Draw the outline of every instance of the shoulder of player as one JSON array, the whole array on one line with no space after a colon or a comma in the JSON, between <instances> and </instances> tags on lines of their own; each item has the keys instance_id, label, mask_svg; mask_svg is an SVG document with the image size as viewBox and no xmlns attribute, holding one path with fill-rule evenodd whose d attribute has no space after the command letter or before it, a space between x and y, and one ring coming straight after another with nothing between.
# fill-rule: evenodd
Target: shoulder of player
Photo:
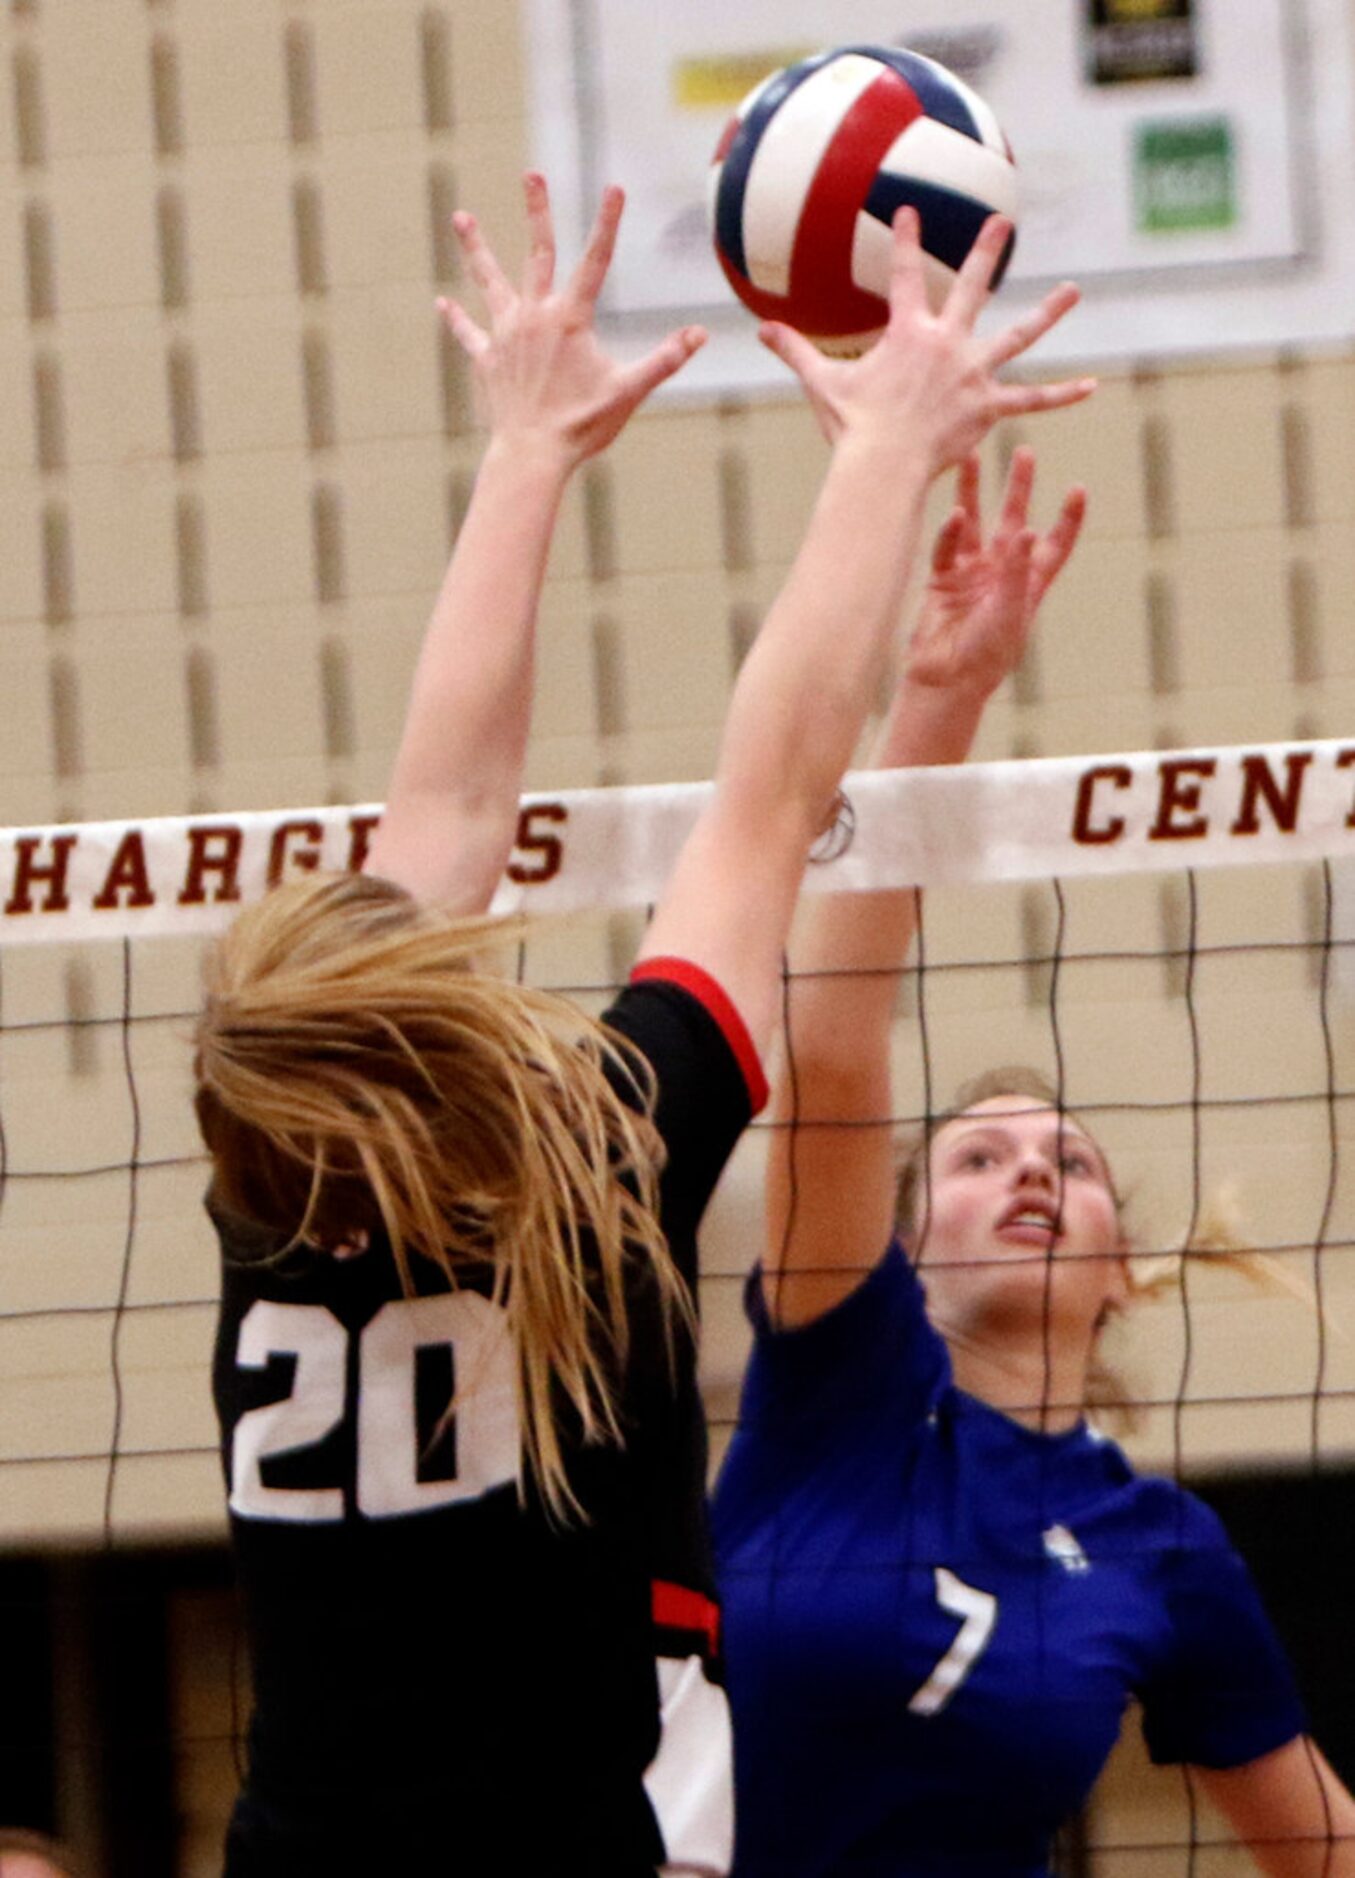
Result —
<instances>
[{"instance_id":1,"label":"shoulder of player","mask_svg":"<svg viewBox=\"0 0 1355 1878\"><path fill-rule=\"evenodd\" d=\"M1162 1475L1136 1472L1113 1443L1105 1444L1122 1461L1123 1471L1118 1471L1104 1513L1123 1527L1126 1546L1136 1552L1167 1558L1233 1549L1220 1519L1206 1503L1182 1485Z\"/></svg>"},{"instance_id":2,"label":"shoulder of player","mask_svg":"<svg viewBox=\"0 0 1355 1878\"><path fill-rule=\"evenodd\" d=\"M641 1053L660 1076L680 1059L711 1072L723 1068L736 1072L754 1113L762 1107L768 1094L762 1063L739 1013L718 982L702 970L683 961L664 958L645 961L603 1014L603 1022Z\"/></svg>"}]
</instances>

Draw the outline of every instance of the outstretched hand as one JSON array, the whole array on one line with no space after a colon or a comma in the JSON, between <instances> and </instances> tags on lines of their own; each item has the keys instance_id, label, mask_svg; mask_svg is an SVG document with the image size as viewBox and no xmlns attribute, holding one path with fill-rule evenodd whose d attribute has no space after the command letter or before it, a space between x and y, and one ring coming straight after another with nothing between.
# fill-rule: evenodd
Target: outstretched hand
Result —
<instances>
[{"instance_id":1,"label":"outstretched hand","mask_svg":"<svg viewBox=\"0 0 1355 1878\"><path fill-rule=\"evenodd\" d=\"M1074 549L1086 511L1086 491L1077 485L1068 492L1052 527L1041 536L1027 525L1035 472L1035 452L1023 447L1014 452L996 525L985 540L980 509L980 469L977 455L966 456L960 465L955 507L939 532L934 546L930 578L905 656L904 674L913 685L969 691L985 698L1020 664L1039 605Z\"/></svg>"},{"instance_id":2,"label":"outstretched hand","mask_svg":"<svg viewBox=\"0 0 1355 1878\"><path fill-rule=\"evenodd\" d=\"M495 438L534 439L559 450L569 468L607 447L647 396L685 363L706 340L704 329L692 325L675 330L643 359L625 365L611 358L599 344L594 326L595 309L613 254L624 201L623 192L613 185L604 194L587 247L566 287L557 290L555 234L545 179L535 171L523 178L529 241L520 289L513 286L485 239L474 216L462 210L452 218L468 271L484 301L487 325L478 324L455 299L437 302L444 321L469 358Z\"/></svg>"},{"instance_id":3,"label":"outstretched hand","mask_svg":"<svg viewBox=\"0 0 1355 1878\"><path fill-rule=\"evenodd\" d=\"M800 377L826 437L835 444L848 430L905 428L913 447L924 449L930 473L939 473L976 448L997 420L1057 409L1083 400L1095 389L1095 379L1079 378L1052 384L1004 384L995 376L999 368L1024 354L1078 302L1078 289L1069 282L1055 288L1034 310L989 339L973 330L1011 233L1011 223L998 215L988 218L936 314L929 307L916 211L904 207L895 215L888 323L876 344L861 357L849 360L826 357L803 335L777 323L763 324L760 339Z\"/></svg>"}]
</instances>

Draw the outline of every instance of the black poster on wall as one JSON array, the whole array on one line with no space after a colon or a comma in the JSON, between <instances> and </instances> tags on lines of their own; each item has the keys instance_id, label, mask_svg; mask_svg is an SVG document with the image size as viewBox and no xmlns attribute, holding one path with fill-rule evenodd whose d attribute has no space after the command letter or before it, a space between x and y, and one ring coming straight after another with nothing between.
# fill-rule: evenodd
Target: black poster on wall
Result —
<instances>
[{"instance_id":1,"label":"black poster on wall","mask_svg":"<svg viewBox=\"0 0 1355 1878\"><path fill-rule=\"evenodd\" d=\"M1195 0L1084 0L1087 78L1099 85L1195 77L1200 69Z\"/></svg>"}]
</instances>

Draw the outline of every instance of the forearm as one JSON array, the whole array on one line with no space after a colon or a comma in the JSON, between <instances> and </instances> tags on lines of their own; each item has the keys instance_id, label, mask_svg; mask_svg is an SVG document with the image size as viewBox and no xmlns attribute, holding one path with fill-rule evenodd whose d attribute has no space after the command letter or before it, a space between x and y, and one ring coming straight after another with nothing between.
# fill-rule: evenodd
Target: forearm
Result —
<instances>
[{"instance_id":1,"label":"forearm","mask_svg":"<svg viewBox=\"0 0 1355 1878\"><path fill-rule=\"evenodd\" d=\"M495 440L486 452L458 539L433 609L417 666L406 721L392 773L382 825L372 845L369 868L394 873L417 897L452 899L469 911L487 903L511 850L532 708L535 624L555 524L569 474L563 453L543 443Z\"/></svg>"},{"instance_id":2,"label":"forearm","mask_svg":"<svg viewBox=\"0 0 1355 1878\"><path fill-rule=\"evenodd\" d=\"M703 965L732 997L757 1048L769 1041L779 1013L781 951L813 840L822 826L877 689L890 633L922 518L927 476L924 458L895 432L867 432L839 441L799 555L740 672L726 721L712 800L684 847L644 940L642 956L673 952Z\"/></svg>"},{"instance_id":3,"label":"forearm","mask_svg":"<svg viewBox=\"0 0 1355 1878\"><path fill-rule=\"evenodd\" d=\"M953 764L968 757L989 698L1020 660L1039 604L1076 544L1087 502L1082 487L1070 489L1049 532L1038 538L1027 525L1035 472L1034 453L1018 448L1013 457L996 526L985 540L981 519L979 463L972 455L960 466L954 510L936 537L929 589L908 646L903 676L872 754L874 768L902 769ZM808 916L793 958L803 971L828 970L844 974L828 979L804 978L796 986L796 1020L807 1074L824 1078L824 1097L878 1114L884 1070L853 1047L858 1035L883 1035L891 1014L896 984L915 931L916 898L906 891L819 902Z\"/></svg>"},{"instance_id":4,"label":"forearm","mask_svg":"<svg viewBox=\"0 0 1355 1878\"><path fill-rule=\"evenodd\" d=\"M928 477L924 462L897 445L850 437L839 445L797 559L748 656L731 704L716 775L717 796L746 808L769 826L789 816L806 830L806 845L821 826L879 685L922 523ZM879 500L880 479L888 479L896 494L886 508Z\"/></svg>"},{"instance_id":5,"label":"forearm","mask_svg":"<svg viewBox=\"0 0 1355 1878\"><path fill-rule=\"evenodd\" d=\"M766 1297L775 1318L784 1324L808 1322L850 1290L887 1242L893 1215L894 1159L890 1038L899 987L916 929L919 895L910 890L815 897L805 905L790 953L791 973L773 1115L783 1126L773 1134L767 1177ZM872 768L905 768L961 761L967 755L988 697L983 687L919 685L905 675L871 752Z\"/></svg>"},{"instance_id":6,"label":"forearm","mask_svg":"<svg viewBox=\"0 0 1355 1878\"><path fill-rule=\"evenodd\" d=\"M792 948L792 1014L799 1067L798 1103L801 1115L830 1114L837 1118L888 1114L889 1076L885 1050L874 1050L862 1040L886 1036L917 925L918 897L913 889L816 897L805 906ZM904 676L870 754L871 769L901 769L958 763L967 758L988 698L980 687L920 685ZM778 1108L784 1110L792 1099L783 1085L778 1094Z\"/></svg>"},{"instance_id":7,"label":"forearm","mask_svg":"<svg viewBox=\"0 0 1355 1878\"><path fill-rule=\"evenodd\" d=\"M889 1034L899 975L913 929L912 895L816 896L804 910L790 953L792 976L787 995L772 1118L783 1125L772 1132L767 1167L763 1294L774 1320L786 1327L811 1321L849 1292L886 1245L892 1217L892 1167ZM906 568L921 520L920 501L910 507L895 549ZM895 586L888 609L876 613L881 658L902 594ZM896 714L892 714L876 755L894 754ZM873 689L878 667L862 673ZM860 731L856 720L844 765Z\"/></svg>"}]
</instances>

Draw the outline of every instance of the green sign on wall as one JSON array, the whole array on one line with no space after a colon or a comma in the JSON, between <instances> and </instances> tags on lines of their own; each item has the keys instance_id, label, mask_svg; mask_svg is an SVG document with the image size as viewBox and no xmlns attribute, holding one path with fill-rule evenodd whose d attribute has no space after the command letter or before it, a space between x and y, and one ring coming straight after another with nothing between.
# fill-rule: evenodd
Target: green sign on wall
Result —
<instances>
[{"instance_id":1,"label":"green sign on wall","mask_svg":"<svg viewBox=\"0 0 1355 1878\"><path fill-rule=\"evenodd\" d=\"M1233 136L1228 118L1216 117L1146 122L1136 127L1134 177L1137 225L1144 233L1230 229L1238 217Z\"/></svg>"}]
</instances>

